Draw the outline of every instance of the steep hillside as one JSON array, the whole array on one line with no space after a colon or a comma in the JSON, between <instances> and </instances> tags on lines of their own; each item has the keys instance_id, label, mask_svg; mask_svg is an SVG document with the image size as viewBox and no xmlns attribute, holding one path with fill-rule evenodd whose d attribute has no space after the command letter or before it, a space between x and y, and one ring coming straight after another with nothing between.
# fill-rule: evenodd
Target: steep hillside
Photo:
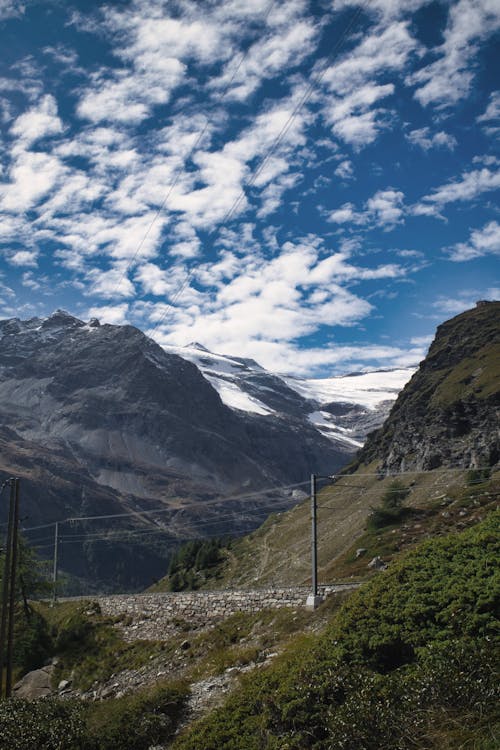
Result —
<instances>
[{"instance_id":1,"label":"steep hillside","mask_svg":"<svg viewBox=\"0 0 500 750\"><path fill-rule=\"evenodd\" d=\"M379 470L393 472L415 469L432 469L442 466L458 465L466 467L491 466L500 460L500 302L480 302L477 307L453 318L438 327L435 339L426 358L399 396L382 428L370 436L357 458L358 463L380 462Z\"/></svg>"}]
</instances>

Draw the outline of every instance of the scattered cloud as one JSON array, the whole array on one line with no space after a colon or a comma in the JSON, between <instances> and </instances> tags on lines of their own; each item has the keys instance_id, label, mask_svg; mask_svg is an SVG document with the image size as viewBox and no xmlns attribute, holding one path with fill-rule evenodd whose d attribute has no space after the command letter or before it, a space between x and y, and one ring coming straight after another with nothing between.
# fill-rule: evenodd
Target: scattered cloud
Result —
<instances>
[{"instance_id":1,"label":"scattered cloud","mask_svg":"<svg viewBox=\"0 0 500 750\"><path fill-rule=\"evenodd\" d=\"M414 145L417 145L425 151L428 151L433 148L445 148L451 151L453 151L457 145L457 139L452 135L443 131L431 133L429 126L410 131L407 136L408 140Z\"/></svg>"},{"instance_id":2,"label":"scattered cloud","mask_svg":"<svg viewBox=\"0 0 500 750\"><path fill-rule=\"evenodd\" d=\"M386 25L381 23L339 62L326 69L322 75L322 82L328 93L324 100L323 115L335 135L358 150L373 142L381 131L389 126L390 120L385 109L381 108L377 103L393 94L395 89L393 81L395 73L404 71L412 54L418 49L418 42L410 35L407 22L393 21ZM384 83L384 76L390 78Z\"/></svg>"},{"instance_id":3,"label":"scattered cloud","mask_svg":"<svg viewBox=\"0 0 500 750\"><path fill-rule=\"evenodd\" d=\"M500 188L500 170L493 171L487 167L462 173L461 178L450 182L435 189L429 194L424 197L410 209L414 215L426 215L439 217L441 209L447 204L459 201L472 201L485 192L491 191Z\"/></svg>"},{"instance_id":4,"label":"scattered cloud","mask_svg":"<svg viewBox=\"0 0 500 750\"><path fill-rule=\"evenodd\" d=\"M443 44L433 54L438 54L437 59L409 75L407 79L408 84L416 86L415 97L424 107L431 104L440 109L452 106L469 95L475 73L473 61L477 53L479 42L497 31L500 27L500 5L494 0L460 0L450 6Z\"/></svg>"},{"instance_id":5,"label":"scattered cloud","mask_svg":"<svg viewBox=\"0 0 500 750\"><path fill-rule=\"evenodd\" d=\"M37 105L18 117L10 128L11 135L18 136L21 145L25 147L37 141L42 138L61 134L63 130L62 122L58 116L58 110L55 98L51 95L47 94L41 98Z\"/></svg>"},{"instance_id":6,"label":"scattered cloud","mask_svg":"<svg viewBox=\"0 0 500 750\"><path fill-rule=\"evenodd\" d=\"M38 251L34 250L19 250L11 255L8 259L9 263L15 266L38 266Z\"/></svg>"},{"instance_id":7,"label":"scattered cloud","mask_svg":"<svg viewBox=\"0 0 500 750\"><path fill-rule=\"evenodd\" d=\"M461 262L479 258L489 254L493 254L500 255L500 224L495 221L491 221L481 229L472 230L468 242L457 244L449 250L449 259L455 262Z\"/></svg>"},{"instance_id":8,"label":"scattered cloud","mask_svg":"<svg viewBox=\"0 0 500 750\"><path fill-rule=\"evenodd\" d=\"M122 303L117 305L99 306L95 306L88 308L86 315L86 319L97 318L102 323L121 325L127 323L128 307L128 303Z\"/></svg>"},{"instance_id":9,"label":"scattered cloud","mask_svg":"<svg viewBox=\"0 0 500 750\"><path fill-rule=\"evenodd\" d=\"M475 290L461 290L452 298L441 296L431 305L440 313L447 315L455 315L465 311L475 306L476 302L483 299L492 300L498 300L500 297L500 288L490 287L485 289Z\"/></svg>"}]
</instances>

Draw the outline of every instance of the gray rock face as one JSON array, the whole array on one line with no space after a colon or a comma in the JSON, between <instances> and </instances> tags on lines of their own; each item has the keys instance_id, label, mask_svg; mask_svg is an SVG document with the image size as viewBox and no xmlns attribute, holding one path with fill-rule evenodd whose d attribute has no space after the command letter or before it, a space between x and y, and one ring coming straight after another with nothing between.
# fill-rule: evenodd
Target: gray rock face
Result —
<instances>
[{"instance_id":1,"label":"gray rock face","mask_svg":"<svg viewBox=\"0 0 500 750\"><path fill-rule=\"evenodd\" d=\"M59 310L48 319L0 320L0 446L5 448L0 461L0 471L23 478L23 513L28 515L31 526L70 516L112 514L156 508L160 505L176 508L175 519L166 516L148 520L149 527L164 528L171 538L198 535L201 521L204 534L242 533L256 527L263 519L261 504L270 505L269 495L224 504L222 514L215 504L193 510L182 506L188 503L304 481L312 471L331 474L351 457L347 449L339 450L297 412L287 416L238 413L226 406L195 365L172 353L168 353L134 327L87 324ZM93 567L88 568L89 553L76 543L64 563L73 574L85 577L103 577L110 557L96 548L92 551ZM128 567L135 586L164 573L148 550L147 560L124 551L119 565ZM275 494L276 511L294 503L290 492ZM146 525L140 518L134 526Z\"/></svg>"},{"instance_id":2,"label":"gray rock face","mask_svg":"<svg viewBox=\"0 0 500 750\"><path fill-rule=\"evenodd\" d=\"M418 370L400 394L382 428L370 435L358 456L359 462L369 463L377 458L380 462L380 470L393 472L413 470L429 470L444 466L471 468L488 467L497 464L500 458L500 302L487 302L448 321L439 327L428 355Z\"/></svg>"}]
</instances>

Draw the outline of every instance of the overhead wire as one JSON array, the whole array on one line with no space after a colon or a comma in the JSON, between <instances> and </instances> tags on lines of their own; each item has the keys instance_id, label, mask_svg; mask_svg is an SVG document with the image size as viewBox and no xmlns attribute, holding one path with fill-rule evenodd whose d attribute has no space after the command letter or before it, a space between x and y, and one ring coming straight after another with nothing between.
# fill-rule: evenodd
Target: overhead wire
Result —
<instances>
[{"instance_id":1,"label":"overhead wire","mask_svg":"<svg viewBox=\"0 0 500 750\"><path fill-rule=\"evenodd\" d=\"M246 196L246 190L254 185L257 178L261 173L265 165L278 147L303 106L322 79L341 48L347 36L354 26L368 2L365 0L354 12L349 22L326 58L326 62L318 74L312 79L287 120L261 161L253 174L222 219L208 234L207 240L213 235L231 219L241 202ZM192 266L186 277L175 294L167 305L165 311L148 334L152 336L165 321L169 313L194 275L196 266Z\"/></svg>"}]
</instances>

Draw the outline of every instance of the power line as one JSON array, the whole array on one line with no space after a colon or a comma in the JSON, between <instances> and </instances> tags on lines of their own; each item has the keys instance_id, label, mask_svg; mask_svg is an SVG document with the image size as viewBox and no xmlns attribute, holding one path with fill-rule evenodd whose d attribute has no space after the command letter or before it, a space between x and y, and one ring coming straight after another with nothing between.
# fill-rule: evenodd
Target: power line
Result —
<instances>
[{"instance_id":1,"label":"power line","mask_svg":"<svg viewBox=\"0 0 500 750\"><path fill-rule=\"evenodd\" d=\"M59 519L58 523L99 520L107 520L120 518L148 516L152 514L169 513L178 513L193 507L206 507L210 505L227 503L229 501L241 500L273 493L277 493L302 487L308 485L310 481L306 481L288 485L284 485L267 488L249 493L242 493L237 495L215 498L211 500L192 502L177 508L169 507L168 508L162 507L150 510L131 511L126 513L98 515L92 516L68 517L63 519ZM56 521L50 523L31 527L26 527L21 530L25 531L31 531L50 527L54 525Z\"/></svg>"},{"instance_id":2,"label":"power line","mask_svg":"<svg viewBox=\"0 0 500 750\"><path fill-rule=\"evenodd\" d=\"M152 229L162 212L183 171L184 166L182 163L178 168L170 185L161 203L151 221L144 235L140 241L132 257L123 273L112 292L111 297L115 294L121 282L127 275L134 264L144 244ZM241 56L239 61L230 78L223 90L220 98L223 100L227 94L250 50L254 39L248 46ZM211 123L211 119L207 115L205 124L185 159L186 163L191 158L201 142ZM262 19L262 23L265 24L276 1L272 0L266 10Z\"/></svg>"}]
</instances>

